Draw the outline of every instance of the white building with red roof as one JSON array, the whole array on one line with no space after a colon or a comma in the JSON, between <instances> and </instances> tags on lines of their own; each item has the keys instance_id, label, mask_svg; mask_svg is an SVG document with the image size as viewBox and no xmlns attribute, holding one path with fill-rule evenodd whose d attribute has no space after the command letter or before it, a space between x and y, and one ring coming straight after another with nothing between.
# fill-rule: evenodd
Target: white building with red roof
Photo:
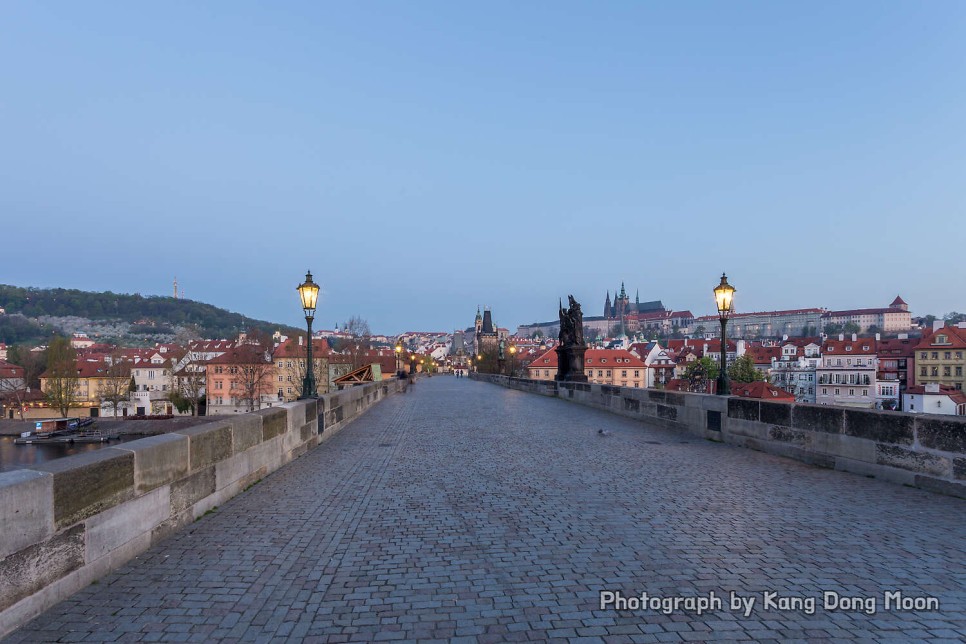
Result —
<instances>
[{"instance_id":1,"label":"white building with red roof","mask_svg":"<svg viewBox=\"0 0 966 644\"><path fill-rule=\"evenodd\" d=\"M955 415L962 416L966 415L966 393L954 387L941 385L937 383L929 383L924 385L908 387L903 393L902 397L903 403L903 410L913 413L949 415Z\"/></svg>"},{"instance_id":2,"label":"white building with red roof","mask_svg":"<svg viewBox=\"0 0 966 644\"><path fill-rule=\"evenodd\" d=\"M860 338L853 334L848 339L840 334L839 339L827 339L821 349L822 356L816 371L817 381L816 403L821 404L868 408L883 407L883 398L888 398L898 405L898 383L886 385L883 391L878 391L877 370L878 369L876 338Z\"/></svg>"}]
</instances>

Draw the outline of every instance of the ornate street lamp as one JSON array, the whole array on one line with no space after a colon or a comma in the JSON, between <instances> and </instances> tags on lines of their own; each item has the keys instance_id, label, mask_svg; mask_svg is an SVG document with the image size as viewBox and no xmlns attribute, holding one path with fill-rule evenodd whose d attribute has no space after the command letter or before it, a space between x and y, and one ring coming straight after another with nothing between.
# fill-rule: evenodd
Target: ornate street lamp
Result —
<instances>
[{"instance_id":1,"label":"ornate street lamp","mask_svg":"<svg viewBox=\"0 0 966 644\"><path fill-rule=\"evenodd\" d=\"M511 345L509 348L509 352L511 357L510 366L510 375L511 379L514 375L515 365L515 356L517 349L515 345Z\"/></svg>"},{"instance_id":2,"label":"ornate street lamp","mask_svg":"<svg viewBox=\"0 0 966 644\"><path fill-rule=\"evenodd\" d=\"M727 282L726 276L723 272L719 286L714 288L714 292L721 328L720 368L718 382L718 395L730 395L730 385L727 373L726 350L726 327L728 319L733 311L733 296L736 289Z\"/></svg>"},{"instance_id":3,"label":"ornate street lamp","mask_svg":"<svg viewBox=\"0 0 966 644\"><path fill-rule=\"evenodd\" d=\"M396 371L397 379L401 373L400 362L400 358L402 350L403 349L401 344L397 343L394 348L396 360Z\"/></svg>"},{"instance_id":4,"label":"ornate street lamp","mask_svg":"<svg viewBox=\"0 0 966 644\"><path fill-rule=\"evenodd\" d=\"M298 399L307 399L316 398L317 390L314 369L312 333L312 324L317 304L318 295L320 288L318 284L313 281L311 272L307 271L305 282L297 287L301 301L307 324L307 338L308 342L307 351L307 362L305 376L303 380L302 392Z\"/></svg>"},{"instance_id":5,"label":"ornate street lamp","mask_svg":"<svg viewBox=\"0 0 966 644\"><path fill-rule=\"evenodd\" d=\"M415 354L411 354L410 359L411 360L410 364L410 368L409 372L411 376L415 374L415 366L416 356Z\"/></svg>"}]
</instances>

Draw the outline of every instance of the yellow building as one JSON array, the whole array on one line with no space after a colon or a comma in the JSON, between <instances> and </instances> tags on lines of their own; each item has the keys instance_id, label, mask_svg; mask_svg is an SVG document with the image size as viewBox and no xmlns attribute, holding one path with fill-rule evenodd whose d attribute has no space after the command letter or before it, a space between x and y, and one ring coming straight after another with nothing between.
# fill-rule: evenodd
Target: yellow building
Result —
<instances>
[{"instance_id":1,"label":"yellow building","mask_svg":"<svg viewBox=\"0 0 966 644\"><path fill-rule=\"evenodd\" d=\"M585 353L585 367L584 372L590 383L629 387L643 388L647 387L647 367L641 359L628 351L616 349L588 349ZM553 380L557 372L557 354L555 349L551 349L532 361L527 367L529 378L536 380Z\"/></svg>"},{"instance_id":2,"label":"yellow building","mask_svg":"<svg viewBox=\"0 0 966 644\"><path fill-rule=\"evenodd\" d=\"M966 390L966 323L960 323L955 326L946 326L935 330L923 338L916 347L914 354L915 364L912 371L915 375L914 384L918 386L934 383L960 390Z\"/></svg>"},{"instance_id":3,"label":"yellow building","mask_svg":"<svg viewBox=\"0 0 966 644\"><path fill-rule=\"evenodd\" d=\"M302 336L295 338L289 338L276 347L273 357L274 366L273 383L279 401L289 402L297 399L300 395L306 368L307 347ZM330 350L327 340L316 338L313 342L313 361L318 395L329 392L329 357Z\"/></svg>"}]
</instances>

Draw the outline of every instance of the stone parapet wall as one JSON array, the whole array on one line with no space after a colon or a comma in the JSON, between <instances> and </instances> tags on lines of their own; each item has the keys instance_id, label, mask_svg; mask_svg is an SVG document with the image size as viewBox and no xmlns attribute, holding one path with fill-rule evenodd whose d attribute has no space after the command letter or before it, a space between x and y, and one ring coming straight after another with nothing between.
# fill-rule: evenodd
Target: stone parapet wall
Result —
<instances>
[{"instance_id":1,"label":"stone parapet wall","mask_svg":"<svg viewBox=\"0 0 966 644\"><path fill-rule=\"evenodd\" d=\"M141 553L160 540L187 525L293 459L325 441L377 401L406 387L406 381L386 380L328 394L316 400L297 401L247 414L213 418L212 422L48 462L29 469L0 473L0 632L2 636Z\"/></svg>"},{"instance_id":2,"label":"stone parapet wall","mask_svg":"<svg viewBox=\"0 0 966 644\"><path fill-rule=\"evenodd\" d=\"M966 418L893 412L808 404L791 404L735 397L579 383L571 383L513 378L497 375L471 374L472 378L510 388L568 400L646 422L659 427L791 458L818 466L856 473L966 499Z\"/></svg>"}]
</instances>

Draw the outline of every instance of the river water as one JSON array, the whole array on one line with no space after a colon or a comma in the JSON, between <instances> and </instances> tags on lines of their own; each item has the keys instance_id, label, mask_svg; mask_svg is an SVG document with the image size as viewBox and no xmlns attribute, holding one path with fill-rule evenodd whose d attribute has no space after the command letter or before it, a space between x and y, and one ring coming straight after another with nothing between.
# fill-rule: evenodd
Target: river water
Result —
<instances>
[{"instance_id":1,"label":"river water","mask_svg":"<svg viewBox=\"0 0 966 644\"><path fill-rule=\"evenodd\" d=\"M70 445L59 444L37 445L16 445L14 436L1 436L0 441L0 472L22 469L26 469L50 460L90 451L140 438L142 436L129 436L114 440L109 443L86 443Z\"/></svg>"}]
</instances>

